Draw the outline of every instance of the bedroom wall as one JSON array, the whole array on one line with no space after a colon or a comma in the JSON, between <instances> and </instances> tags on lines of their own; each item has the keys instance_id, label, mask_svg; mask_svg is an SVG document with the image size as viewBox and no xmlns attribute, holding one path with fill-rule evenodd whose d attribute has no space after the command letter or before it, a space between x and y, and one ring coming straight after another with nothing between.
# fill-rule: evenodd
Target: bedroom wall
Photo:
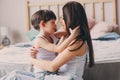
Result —
<instances>
[{"instance_id":1,"label":"bedroom wall","mask_svg":"<svg viewBox=\"0 0 120 80\"><path fill-rule=\"evenodd\" d=\"M9 28L9 37L12 43L23 42L28 41L27 37L25 35L26 31L25 28L26 24L25 9L25 0L0 0L0 26L5 26Z\"/></svg>"},{"instance_id":2,"label":"bedroom wall","mask_svg":"<svg viewBox=\"0 0 120 80\"><path fill-rule=\"evenodd\" d=\"M7 26L9 29L9 36L12 42L12 43L23 42L29 41L25 34L26 32L26 27L25 29L26 25L26 21L25 17L26 19L25 10L25 0L0 0L0 26ZM119 6L118 3L120 3L120 0L117 0L117 10L118 12L117 11L118 17L118 23L120 27L120 4ZM49 0L49 2L60 1L62 0ZM43 0L30 0L31 1L38 1L42 2ZM48 0L44 0L44 1L44 2L48 2ZM119 29L119 34L120 32L120 28ZM69 1L71 0L67 0L65 1Z\"/></svg>"},{"instance_id":3,"label":"bedroom wall","mask_svg":"<svg viewBox=\"0 0 120 80\"><path fill-rule=\"evenodd\" d=\"M118 21L119 28L118 32L120 35L120 4L119 6L120 0L117 0L117 9Z\"/></svg>"}]
</instances>

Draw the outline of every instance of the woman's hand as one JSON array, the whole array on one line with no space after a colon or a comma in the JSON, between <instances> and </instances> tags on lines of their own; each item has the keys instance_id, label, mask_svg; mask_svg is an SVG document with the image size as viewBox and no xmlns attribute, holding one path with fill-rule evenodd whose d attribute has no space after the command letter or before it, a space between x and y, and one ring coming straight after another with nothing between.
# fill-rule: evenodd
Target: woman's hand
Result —
<instances>
[{"instance_id":1,"label":"woman's hand","mask_svg":"<svg viewBox=\"0 0 120 80\"><path fill-rule=\"evenodd\" d=\"M36 55L38 51L34 46L30 48L29 51L30 55L32 58L36 58Z\"/></svg>"},{"instance_id":2,"label":"woman's hand","mask_svg":"<svg viewBox=\"0 0 120 80\"><path fill-rule=\"evenodd\" d=\"M79 26L77 27L76 28L72 30L71 28L69 29L71 34L70 36L73 36L71 37L76 38L80 33Z\"/></svg>"}]
</instances>

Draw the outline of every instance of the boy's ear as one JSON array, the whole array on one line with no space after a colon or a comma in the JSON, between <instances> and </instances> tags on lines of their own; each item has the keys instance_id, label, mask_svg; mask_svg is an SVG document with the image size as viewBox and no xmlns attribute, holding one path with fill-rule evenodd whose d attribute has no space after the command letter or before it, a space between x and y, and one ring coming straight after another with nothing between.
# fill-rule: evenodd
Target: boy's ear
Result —
<instances>
[{"instance_id":1,"label":"boy's ear","mask_svg":"<svg viewBox=\"0 0 120 80\"><path fill-rule=\"evenodd\" d=\"M40 22L39 26L43 26L44 27L45 26L45 22L43 20L41 21Z\"/></svg>"}]
</instances>

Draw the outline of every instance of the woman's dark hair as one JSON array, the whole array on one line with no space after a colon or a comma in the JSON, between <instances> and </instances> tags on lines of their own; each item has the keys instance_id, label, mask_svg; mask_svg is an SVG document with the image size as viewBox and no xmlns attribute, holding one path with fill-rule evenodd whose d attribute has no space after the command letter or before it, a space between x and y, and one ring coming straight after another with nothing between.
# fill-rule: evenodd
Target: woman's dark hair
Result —
<instances>
[{"instance_id":1,"label":"woman's dark hair","mask_svg":"<svg viewBox=\"0 0 120 80\"><path fill-rule=\"evenodd\" d=\"M89 49L89 67L92 67L94 64L94 54L93 49L92 42L89 29L88 26L87 18L86 15L85 11L83 7L80 3L73 1L66 3L63 7L63 18L65 22L67 28L66 28L68 33L69 33L70 36L69 28L73 29L77 27L78 26L79 26L80 32L78 36L76 38L75 42L73 44L77 41L80 40L84 42L76 49L70 51L74 51L80 49L85 41L87 41L87 42Z\"/></svg>"},{"instance_id":2,"label":"woman's dark hair","mask_svg":"<svg viewBox=\"0 0 120 80\"><path fill-rule=\"evenodd\" d=\"M42 19L45 23L46 22L50 20L55 19L56 21L56 16L53 11L49 10L40 10L36 12L32 15L31 19L31 23L33 27L37 30L41 29L40 28L39 24Z\"/></svg>"}]
</instances>

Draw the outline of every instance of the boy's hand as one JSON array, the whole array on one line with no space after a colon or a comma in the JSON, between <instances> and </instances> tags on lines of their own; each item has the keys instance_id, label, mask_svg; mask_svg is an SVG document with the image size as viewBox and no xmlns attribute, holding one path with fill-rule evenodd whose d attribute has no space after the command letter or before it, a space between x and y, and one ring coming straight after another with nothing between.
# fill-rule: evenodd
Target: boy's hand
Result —
<instances>
[{"instance_id":1,"label":"boy's hand","mask_svg":"<svg viewBox=\"0 0 120 80\"><path fill-rule=\"evenodd\" d=\"M36 55L38 51L34 46L30 48L29 51L30 55L32 58L36 58Z\"/></svg>"}]
</instances>

